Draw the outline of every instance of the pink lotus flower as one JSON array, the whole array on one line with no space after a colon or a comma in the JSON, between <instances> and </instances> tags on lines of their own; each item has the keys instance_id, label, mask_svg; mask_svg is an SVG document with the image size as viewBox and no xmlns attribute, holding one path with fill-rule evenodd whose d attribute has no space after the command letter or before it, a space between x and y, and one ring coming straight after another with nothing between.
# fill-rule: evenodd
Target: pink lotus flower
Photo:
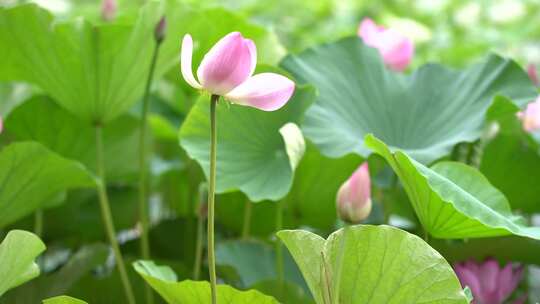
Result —
<instances>
[{"instance_id":1,"label":"pink lotus flower","mask_svg":"<svg viewBox=\"0 0 540 304\"><path fill-rule=\"evenodd\" d=\"M511 263L506 264L502 269L497 261L489 257L484 263L478 263L474 260L470 260L456 264L454 266L455 271L463 287L467 286L471 289L474 299L473 304L501 304L509 298L518 285L522 277L523 267L519 266L515 266ZM524 300L523 297L514 302L516 304Z\"/></svg>"},{"instance_id":2,"label":"pink lotus flower","mask_svg":"<svg viewBox=\"0 0 540 304\"><path fill-rule=\"evenodd\" d=\"M103 0L102 3L101 9L101 13L102 19L106 21L110 21L113 20L116 15L117 9L117 4L116 0Z\"/></svg>"},{"instance_id":3,"label":"pink lotus flower","mask_svg":"<svg viewBox=\"0 0 540 304\"><path fill-rule=\"evenodd\" d=\"M535 86L540 86L540 81L538 77L536 66L533 64L529 64L527 68L527 72L529 76L529 77Z\"/></svg>"},{"instance_id":4,"label":"pink lotus flower","mask_svg":"<svg viewBox=\"0 0 540 304\"><path fill-rule=\"evenodd\" d=\"M529 103L524 111L518 113L518 117L521 119L523 126L524 130L530 132L535 131L540 129L540 96L533 102Z\"/></svg>"},{"instance_id":5,"label":"pink lotus flower","mask_svg":"<svg viewBox=\"0 0 540 304\"><path fill-rule=\"evenodd\" d=\"M396 71L403 71L410 63L414 54L414 45L411 39L408 38L396 30L394 29L385 29L384 27L376 25L370 18L364 18L358 29L358 36L362 38L365 44L378 50L387 66Z\"/></svg>"},{"instance_id":6,"label":"pink lotus flower","mask_svg":"<svg viewBox=\"0 0 540 304\"><path fill-rule=\"evenodd\" d=\"M183 77L189 85L197 89L202 89L214 95L220 95L237 104L256 108L267 111L273 111L282 107L292 96L295 86L293 81L281 75L273 73L264 73L253 75L256 66L257 58L256 46L252 40L246 39L238 32L232 32L219 40L204 57L197 70L198 82L192 72L192 60L193 42L190 35L186 34L183 39L181 53L181 70Z\"/></svg>"},{"instance_id":7,"label":"pink lotus flower","mask_svg":"<svg viewBox=\"0 0 540 304\"><path fill-rule=\"evenodd\" d=\"M3 129L3 121L1 115L0 117L0 133L2 133Z\"/></svg>"},{"instance_id":8,"label":"pink lotus flower","mask_svg":"<svg viewBox=\"0 0 540 304\"><path fill-rule=\"evenodd\" d=\"M338 212L338 216L345 222L356 224L367 218L371 211L372 206L371 197L371 184L369 172L368 163L364 162L340 188L337 195L336 206Z\"/></svg>"}]
</instances>

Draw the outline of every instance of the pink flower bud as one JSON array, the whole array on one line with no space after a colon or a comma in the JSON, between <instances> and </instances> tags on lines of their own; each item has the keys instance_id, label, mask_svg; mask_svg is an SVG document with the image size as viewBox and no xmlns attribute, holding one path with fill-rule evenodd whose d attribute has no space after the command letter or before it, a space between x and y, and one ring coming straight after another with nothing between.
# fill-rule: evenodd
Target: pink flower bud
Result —
<instances>
[{"instance_id":1,"label":"pink flower bud","mask_svg":"<svg viewBox=\"0 0 540 304\"><path fill-rule=\"evenodd\" d=\"M528 132L532 132L540 129L540 96L533 102L529 103L524 111L518 113L518 116L521 120L523 125L523 129Z\"/></svg>"},{"instance_id":2,"label":"pink flower bud","mask_svg":"<svg viewBox=\"0 0 540 304\"><path fill-rule=\"evenodd\" d=\"M192 70L192 63L193 41L189 34L185 35L182 43L181 58L181 74L188 84L197 89L203 89L212 94L223 96L235 103L256 108L267 111L277 110L287 103L294 91L295 85L293 81L281 75L273 73L264 73L253 75L256 66L257 58L256 46L252 40L244 38L239 32L234 32L227 35L217 42L204 57L197 70L198 82L194 76Z\"/></svg>"},{"instance_id":3,"label":"pink flower bud","mask_svg":"<svg viewBox=\"0 0 540 304\"><path fill-rule=\"evenodd\" d=\"M538 77L536 66L533 64L529 64L527 67L527 72L529 76L529 77L535 86L540 86L540 81Z\"/></svg>"},{"instance_id":4,"label":"pink flower bud","mask_svg":"<svg viewBox=\"0 0 540 304\"><path fill-rule=\"evenodd\" d=\"M510 262L501 268L498 262L492 258L488 258L484 263L478 263L472 259L467 261L455 264L454 269L463 287L468 286L472 292L474 299L474 303L479 304L503 304L512 294L517 287L522 277L523 271L523 267L514 265Z\"/></svg>"},{"instance_id":5,"label":"pink flower bud","mask_svg":"<svg viewBox=\"0 0 540 304\"><path fill-rule=\"evenodd\" d=\"M378 50L385 64L390 68L397 71L403 71L410 63L414 54L414 45L411 39L408 38L396 30L394 29L385 29L384 27L376 25L370 18L366 18L361 23L358 29L358 36L361 37L365 44Z\"/></svg>"},{"instance_id":6,"label":"pink flower bud","mask_svg":"<svg viewBox=\"0 0 540 304\"><path fill-rule=\"evenodd\" d=\"M155 28L154 35L155 39L157 43L161 43L165 37L166 30L167 26L167 24L165 16L162 16Z\"/></svg>"},{"instance_id":7,"label":"pink flower bud","mask_svg":"<svg viewBox=\"0 0 540 304\"><path fill-rule=\"evenodd\" d=\"M101 11L101 15L103 20L106 21L111 21L115 18L117 10L117 4L116 0L103 0L102 2Z\"/></svg>"},{"instance_id":8,"label":"pink flower bud","mask_svg":"<svg viewBox=\"0 0 540 304\"><path fill-rule=\"evenodd\" d=\"M337 208L338 216L344 221L349 223L356 224L367 218L371 211L372 206L371 197L371 184L369 172L368 163L364 162L340 188L337 195L336 208Z\"/></svg>"},{"instance_id":9,"label":"pink flower bud","mask_svg":"<svg viewBox=\"0 0 540 304\"><path fill-rule=\"evenodd\" d=\"M0 133L2 133L3 129L3 121L1 115L0 117Z\"/></svg>"}]
</instances>

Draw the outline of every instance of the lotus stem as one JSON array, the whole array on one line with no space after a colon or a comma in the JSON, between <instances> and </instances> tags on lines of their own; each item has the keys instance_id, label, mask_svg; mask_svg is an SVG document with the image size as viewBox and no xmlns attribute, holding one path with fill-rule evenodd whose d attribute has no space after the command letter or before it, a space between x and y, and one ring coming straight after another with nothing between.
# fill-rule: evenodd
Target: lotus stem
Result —
<instances>
[{"instance_id":1,"label":"lotus stem","mask_svg":"<svg viewBox=\"0 0 540 304\"><path fill-rule=\"evenodd\" d=\"M245 203L244 214L243 224L242 233L242 239L248 239L250 235L251 220L252 210L252 203L248 200L250 199L246 199Z\"/></svg>"},{"instance_id":2,"label":"lotus stem","mask_svg":"<svg viewBox=\"0 0 540 304\"><path fill-rule=\"evenodd\" d=\"M219 99L219 95L212 95L210 105L211 136L210 155L210 169L208 197L208 221L207 225L208 243L208 258L209 274L211 286L211 290L212 304L217 304L216 273L215 261L214 238L214 218L215 196L216 168L217 156L216 158L217 150L217 138L216 109Z\"/></svg>"},{"instance_id":3,"label":"lotus stem","mask_svg":"<svg viewBox=\"0 0 540 304\"><path fill-rule=\"evenodd\" d=\"M115 259L120 276L127 300L128 304L135 304L135 299L131 284L128 277L123 258L116 236L115 229L111 213L108 195L107 193L106 184L104 160L104 155L102 127L99 123L95 125L96 132L96 149L97 171L97 175L99 179L97 183L97 190L99 198L100 207L105 230L112 248Z\"/></svg>"},{"instance_id":4,"label":"lotus stem","mask_svg":"<svg viewBox=\"0 0 540 304\"><path fill-rule=\"evenodd\" d=\"M284 288L284 268L283 253L283 249L280 241L276 238L275 248L276 256L275 254L276 260L276 271L278 283L278 291L280 296L283 296ZM283 227L283 201L278 201L276 204L276 219L275 226L276 232L280 231Z\"/></svg>"}]
</instances>

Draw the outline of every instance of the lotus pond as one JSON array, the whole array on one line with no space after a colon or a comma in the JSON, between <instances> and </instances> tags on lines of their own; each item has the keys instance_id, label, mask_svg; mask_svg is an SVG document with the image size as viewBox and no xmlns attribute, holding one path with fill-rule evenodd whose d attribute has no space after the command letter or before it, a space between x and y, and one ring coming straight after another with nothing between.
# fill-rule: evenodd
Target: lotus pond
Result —
<instances>
[{"instance_id":1,"label":"lotus pond","mask_svg":"<svg viewBox=\"0 0 540 304\"><path fill-rule=\"evenodd\" d=\"M183 304L335 304L434 303L514 304L540 303L540 107L540 3L535 0L458 1L396 0L379 1L295 0L256 1L248 0L0 0L0 304L162 303Z\"/></svg>"}]
</instances>

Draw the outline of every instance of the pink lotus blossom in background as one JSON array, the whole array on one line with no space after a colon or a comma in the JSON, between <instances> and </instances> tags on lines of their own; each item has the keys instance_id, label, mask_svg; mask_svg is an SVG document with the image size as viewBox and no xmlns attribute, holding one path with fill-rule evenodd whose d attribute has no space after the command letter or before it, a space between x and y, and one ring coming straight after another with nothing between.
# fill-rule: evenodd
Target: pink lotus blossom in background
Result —
<instances>
[{"instance_id":1,"label":"pink lotus blossom in background","mask_svg":"<svg viewBox=\"0 0 540 304\"><path fill-rule=\"evenodd\" d=\"M338 215L342 220L349 223L356 224L367 218L371 211L372 206L371 195L371 182L369 172L368 163L366 162L359 166L359 167L352 175L340 188L337 195L336 204Z\"/></svg>"},{"instance_id":2,"label":"pink lotus blossom in background","mask_svg":"<svg viewBox=\"0 0 540 304\"><path fill-rule=\"evenodd\" d=\"M540 86L540 81L538 77L536 65L532 64L529 64L527 67L527 72L529 76L529 77L535 86Z\"/></svg>"},{"instance_id":3,"label":"pink lotus blossom in background","mask_svg":"<svg viewBox=\"0 0 540 304\"><path fill-rule=\"evenodd\" d=\"M532 132L540 129L540 96L533 102L529 103L524 111L518 113L518 116L521 120L523 125L523 129L528 132Z\"/></svg>"},{"instance_id":4,"label":"pink lotus blossom in background","mask_svg":"<svg viewBox=\"0 0 540 304\"><path fill-rule=\"evenodd\" d=\"M397 71L403 71L410 63L414 54L414 45L411 39L394 29L387 29L374 23L372 19L366 18L362 20L362 21L358 29L358 35L366 45L377 49L382 57L385 64L390 68Z\"/></svg>"},{"instance_id":5,"label":"pink lotus blossom in background","mask_svg":"<svg viewBox=\"0 0 540 304\"><path fill-rule=\"evenodd\" d=\"M455 264L454 269L463 287L468 286L472 292L474 299L473 304L503 304L512 294L516 289L522 277L523 271L523 266L516 266L511 263L507 263L502 269L496 259L488 258L483 263L479 263L471 259L467 261ZM521 303L527 298L520 298L513 303L515 304Z\"/></svg>"},{"instance_id":6,"label":"pink lotus blossom in background","mask_svg":"<svg viewBox=\"0 0 540 304\"><path fill-rule=\"evenodd\" d=\"M2 133L3 129L3 121L1 115L0 117L0 133Z\"/></svg>"},{"instance_id":7,"label":"pink lotus blossom in background","mask_svg":"<svg viewBox=\"0 0 540 304\"><path fill-rule=\"evenodd\" d=\"M116 15L117 9L117 4L116 0L103 0L102 3L101 9L101 13L102 19L106 21L110 21L114 19Z\"/></svg>"},{"instance_id":8,"label":"pink lotus blossom in background","mask_svg":"<svg viewBox=\"0 0 540 304\"><path fill-rule=\"evenodd\" d=\"M253 41L245 38L238 32L232 32L218 41L204 57L197 70L198 82L194 76L192 70L192 63L193 41L190 35L186 34L183 39L181 53L181 70L183 77L189 85L197 89L202 89L212 94L223 96L232 102L241 105L253 107L267 111L274 111L285 105L292 95L295 88L294 82L286 77L273 73L264 73L253 75L257 61L257 50Z\"/></svg>"}]
</instances>

